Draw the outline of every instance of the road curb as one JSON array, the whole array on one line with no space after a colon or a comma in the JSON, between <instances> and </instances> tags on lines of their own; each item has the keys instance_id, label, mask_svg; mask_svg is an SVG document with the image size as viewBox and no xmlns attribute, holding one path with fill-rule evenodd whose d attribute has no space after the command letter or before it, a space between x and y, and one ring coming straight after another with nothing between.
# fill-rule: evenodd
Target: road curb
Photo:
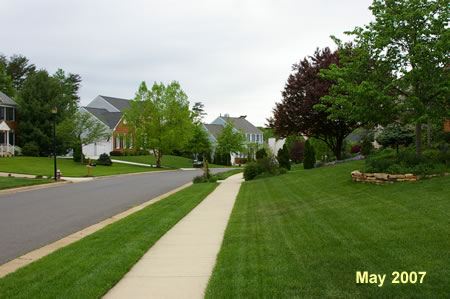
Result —
<instances>
[{"instance_id":1,"label":"road curb","mask_svg":"<svg viewBox=\"0 0 450 299\"><path fill-rule=\"evenodd\" d=\"M23 255L0 266L0 278L1 278L45 256L59 249L77 241L87 236L92 234L108 225L118 221L152 204L188 187L192 185L192 181L166 193L153 198L148 201L106 219L96 224L90 226L43 247L30 252Z\"/></svg>"},{"instance_id":2,"label":"road curb","mask_svg":"<svg viewBox=\"0 0 450 299\"><path fill-rule=\"evenodd\" d=\"M44 183L44 184L28 186L0 190L0 195L3 195L8 194L21 192L35 190L43 189L60 186L61 185L73 183L70 181L59 181L61 182Z\"/></svg>"}]
</instances>

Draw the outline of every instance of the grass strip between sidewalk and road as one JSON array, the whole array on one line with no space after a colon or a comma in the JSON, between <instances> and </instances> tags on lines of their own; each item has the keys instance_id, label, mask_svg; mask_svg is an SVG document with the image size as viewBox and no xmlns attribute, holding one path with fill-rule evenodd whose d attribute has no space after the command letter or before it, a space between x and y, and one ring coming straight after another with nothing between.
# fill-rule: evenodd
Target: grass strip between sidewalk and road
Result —
<instances>
[{"instance_id":1,"label":"grass strip between sidewalk and road","mask_svg":"<svg viewBox=\"0 0 450 299\"><path fill-rule=\"evenodd\" d=\"M43 184L52 183L54 182L54 180L44 179L18 178L12 177L0 177L0 190L27 186Z\"/></svg>"},{"instance_id":2,"label":"grass strip between sidewalk and road","mask_svg":"<svg viewBox=\"0 0 450 299\"><path fill-rule=\"evenodd\" d=\"M450 176L384 185L353 183L349 172L363 167L364 162L358 161L309 170L299 170L275 177L260 179L243 183L226 230L221 250L218 256L216 265L206 291L206 298L428 298L447 298L449 293L448 278L450 274L448 249L450 245L448 234L448 214L450 207ZM422 271L426 272L423 282L393 283L393 271L412 273ZM386 275L384 284L356 283L356 271L366 271L370 274Z\"/></svg>"},{"instance_id":3,"label":"grass strip between sidewalk and road","mask_svg":"<svg viewBox=\"0 0 450 299\"><path fill-rule=\"evenodd\" d=\"M195 184L149 206L84 238L79 241L58 250L47 256L0 279L0 298L99 298L115 285L148 250L163 235L194 208L214 190L218 184L210 183L206 184Z\"/></svg>"}]
</instances>

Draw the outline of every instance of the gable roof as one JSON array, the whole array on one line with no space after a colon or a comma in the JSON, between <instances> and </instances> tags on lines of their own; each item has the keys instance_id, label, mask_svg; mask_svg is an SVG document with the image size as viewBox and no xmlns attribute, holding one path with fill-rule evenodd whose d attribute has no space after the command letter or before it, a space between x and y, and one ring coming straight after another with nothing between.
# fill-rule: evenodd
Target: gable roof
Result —
<instances>
[{"instance_id":1,"label":"gable roof","mask_svg":"<svg viewBox=\"0 0 450 299\"><path fill-rule=\"evenodd\" d=\"M18 104L5 94L4 93L0 91L0 104L4 104L13 106L17 106Z\"/></svg>"},{"instance_id":2,"label":"gable roof","mask_svg":"<svg viewBox=\"0 0 450 299\"><path fill-rule=\"evenodd\" d=\"M213 137L217 139L218 132L219 133L220 133L224 127L222 125L214 124L204 124L204 126L210 133Z\"/></svg>"},{"instance_id":3,"label":"gable roof","mask_svg":"<svg viewBox=\"0 0 450 299\"><path fill-rule=\"evenodd\" d=\"M122 112L110 112L105 109L88 107L82 107L85 109L90 113L92 114L101 121L109 127L109 128L114 129L119 122L122 117Z\"/></svg>"},{"instance_id":4,"label":"gable roof","mask_svg":"<svg viewBox=\"0 0 450 299\"><path fill-rule=\"evenodd\" d=\"M117 109L121 112L123 112L124 109L128 109L130 106L130 100L119 98L104 96L99 96L101 97L106 101Z\"/></svg>"},{"instance_id":5,"label":"gable roof","mask_svg":"<svg viewBox=\"0 0 450 299\"><path fill-rule=\"evenodd\" d=\"M224 120L229 123L233 124L234 127L239 130L243 130L245 133L250 134L264 134L260 130L248 121L246 119L244 116L236 118L234 117L223 117Z\"/></svg>"}]
</instances>

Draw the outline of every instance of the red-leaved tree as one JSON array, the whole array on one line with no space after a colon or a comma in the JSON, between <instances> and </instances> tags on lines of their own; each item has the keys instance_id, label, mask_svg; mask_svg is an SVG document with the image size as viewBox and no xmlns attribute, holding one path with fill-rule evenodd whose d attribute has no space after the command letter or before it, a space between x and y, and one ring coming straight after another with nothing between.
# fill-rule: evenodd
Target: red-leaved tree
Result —
<instances>
[{"instance_id":1,"label":"red-leaved tree","mask_svg":"<svg viewBox=\"0 0 450 299\"><path fill-rule=\"evenodd\" d=\"M335 64L339 66L339 56L337 51L332 52L328 47L321 50L317 49L313 56L306 57L298 64L294 64L292 68L293 73L289 77L282 93L282 98L281 103L276 103L276 107L273 110L273 116L268 119L269 126L275 129L275 134L285 137L291 135L305 135L309 137L313 137L324 141L335 155L337 159L342 159L343 140L353 131L361 125L356 122L344 119L328 119L329 113L324 109L315 109L314 106L318 104L329 105L321 100L321 97L327 95L330 88L335 82L321 78L318 73L322 69L328 69L331 64Z\"/></svg>"}]
</instances>

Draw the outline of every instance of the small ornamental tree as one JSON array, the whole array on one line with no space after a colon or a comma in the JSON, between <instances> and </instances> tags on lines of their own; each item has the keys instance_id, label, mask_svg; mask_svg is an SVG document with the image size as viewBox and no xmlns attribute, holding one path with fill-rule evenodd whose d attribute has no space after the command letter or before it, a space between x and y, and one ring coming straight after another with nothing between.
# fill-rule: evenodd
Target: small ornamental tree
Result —
<instances>
[{"instance_id":1,"label":"small ornamental tree","mask_svg":"<svg viewBox=\"0 0 450 299\"><path fill-rule=\"evenodd\" d=\"M277 155L277 159L280 167L285 168L289 170L291 169L291 167L289 151L286 144L280 149L279 150Z\"/></svg>"},{"instance_id":2,"label":"small ornamental tree","mask_svg":"<svg viewBox=\"0 0 450 299\"><path fill-rule=\"evenodd\" d=\"M295 140L290 149L290 159L295 163L302 163L304 159L304 147L305 141Z\"/></svg>"},{"instance_id":3,"label":"small ornamental tree","mask_svg":"<svg viewBox=\"0 0 450 299\"><path fill-rule=\"evenodd\" d=\"M362 155L367 156L370 154L372 147L372 145L369 139L368 138L364 138L361 145L361 149L360 151Z\"/></svg>"},{"instance_id":4,"label":"small ornamental tree","mask_svg":"<svg viewBox=\"0 0 450 299\"><path fill-rule=\"evenodd\" d=\"M387 126L379 136L378 135L377 142L379 143L384 147L388 147L390 146L395 147L398 155L399 150L399 146L402 145L407 146L414 142L415 135L413 130L407 128L400 125L401 124L394 123L393 125Z\"/></svg>"},{"instance_id":5,"label":"small ornamental tree","mask_svg":"<svg viewBox=\"0 0 450 299\"><path fill-rule=\"evenodd\" d=\"M314 165L316 161L315 156L315 152L314 148L310 143L308 139L305 143L304 154L304 169L309 169L314 168Z\"/></svg>"}]
</instances>

